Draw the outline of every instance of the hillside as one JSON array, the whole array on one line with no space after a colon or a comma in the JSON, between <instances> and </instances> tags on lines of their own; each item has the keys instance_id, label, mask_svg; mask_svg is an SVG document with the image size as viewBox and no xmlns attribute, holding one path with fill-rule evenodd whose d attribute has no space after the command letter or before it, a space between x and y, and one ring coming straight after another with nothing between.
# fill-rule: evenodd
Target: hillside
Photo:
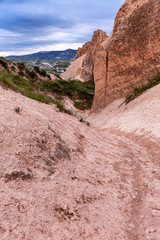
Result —
<instances>
[{"instance_id":1,"label":"hillside","mask_svg":"<svg viewBox=\"0 0 160 240\"><path fill-rule=\"evenodd\" d=\"M2 240L23 239L53 239L57 240L66 239L88 239L92 240L109 239L123 239L132 240L139 239L143 240L150 239L158 240L160 236L159 205L160 192L159 143L160 132L159 125L159 93L160 89L159 84L125 106L123 100L114 102L103 112L89 117L90 126L80 122L77 118L58 112L54 106L43 104L25 97L18 93L0 87L0 112L1 184L0 204L1 212L0 233Z\"/></svg>"},{"instance_id":2,"label":"hillside","mask_svg":"<svg viewBox=\"0 0 160 240\"><path fill-rule=\"evenodd\" d=\"M79 81L75 80L70 80L66 81L61 79L56 75L47 73L44 69L40 69L37 65L33 69L29 69L22 63L14 63L7 59L0 57L0 84L6 89L11 89L17 92L19 92L25 96L43 103L50 104L55 104L60 111L67 113L71 115L75 115L81 119L83 114L85 110L90 110L92 104L94 93L94 81L88 81L83 83Z\"/></svg>"},{"instance_id":3,"label":"hillside","mask_svg":"<svg viewBox=\"0 0 160 240\"><path fill-rule=\"evenodd\" d=\"M41 60L39 61L49 60L68 61L73 61L75 58L77 51L78 50L68 49L67 50L61 51L44 51L36 53L26 55L16 56L11 56L5 57L8 59L13 61L17 59L21 60L22 61L34 61Z\"/></svg>"}]
</instances>

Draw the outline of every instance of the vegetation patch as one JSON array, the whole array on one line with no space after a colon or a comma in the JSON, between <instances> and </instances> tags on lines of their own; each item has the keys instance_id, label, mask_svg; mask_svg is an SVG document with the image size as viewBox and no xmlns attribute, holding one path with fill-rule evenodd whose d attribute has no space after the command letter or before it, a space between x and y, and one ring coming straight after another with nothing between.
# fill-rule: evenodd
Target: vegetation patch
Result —
<instances>
[{"instance_id":1,"label":"vegetation patch","mask_svg":"<svg viewBox=\"0 0 160 240\"><path fill-rule=\"evenodd\" d=\"M2 82L3 86L7 87L5 88L10 88L30 98L34 99L43 103L49 104L52 100L45 96L34 91L35 86L31 82L26 80L21 76L11 73L3 73L1 74L0 75L0 82Z\"/></svg>"},{"instance_id":2,"label":"vegetation patch","mask_svg":"<svg viewBox=\"0 0 160 240\"><path fill-rule=\"evenodd\" d=\"M28 77L34 79L38 79L38 77L35 71L34 70L30 70L26 68L26 73Z\"/></svg>"},{"instance_id":3,"label":"vegetation patch","mask_svg":"<svg viewBox=\"0 0 160 240\"><path fill-rule=\"evenodd\" d=\"M56 67L63 68L68 68L70 66L70 62L67 61L63 62L65 61L61 61L57 63L56 66Z\"/></svg>"},{"instance_id":4,"label":"vegetation patch","mask_svg":"<svg viewBox=\"0 0 160 240\"><path fill-rule=\"evenodd\" d=\"M63 96L66 96L73 100L74 104L75 107L82 110L86 109L90 109L92 104L94 93L94 83L93 81L83 82L75 80L64 81L66 80L57 80L55 81L47 81L43 82L41 87L46 90L52 92L52 94L58 98L59 99L63 98Z\"/></svg>"},{"instance_id":5,"label":"vegetation patch","mask_svg":"<svg viewBox=\"0 0 160 240\"><path fill-rule=\"evenodd\" d=\"M16 69L14 65L13 66L12 64L11 69L13 72L17 70Z\"/></svg>"},{"instance_id":6,"label":"vegetation patch","mask_svg":"<svg viewBox=\"0 0 160 240\"><path fill-rule=\"evenodd\" d=\"M1 85L5 88L10 88L15 91L19 92L27 97L38 101L47 104L54 103L60 111L73 115L72 111L66 109L62 101L64 97L70 98L73 102L75 107L81 110L90 109L92 104L94 93L94 81L83 82L75 80L71 80L67 81L59 79L52 81L49 77L45 70L38 68L40 67L36 67L30 70L25 67L24 63L19 62L15 67L11 62L8 68L8 61L3 58L0 58L0 63L4 69L0 74L0 81ZM39 75L46 76L45 80L41 79ZM10 69L10 72L7 70Z\"/></svg>"},{"instance_id":7,"label":"vegetation patch","mask_svg":"<svg viewBox=\"0 0 160 240\"><path fill-rule=\"evenodd\" d=\"M18 62L17 65L20 71L23 71L25 68L25 64L22 62Z\"/></svg>"},{"instance_id":8,"label":"vegetation patch","mask_svg":"<svg viewBox=\"0 0 160 240\"><path fill-rule=\"evenodd\" d=\"M47 76L47 73L45 69L40 69L37 65L36 67L35 65L34 70L42 76L45 76L43 77Z\"/></svg>"},{"instance_id":9,"label":"vegetation patch","mask_svg":"<svg viewBox=\"0 0 160 240\"><path fill-rule=\"evenodd\" d=\"M10 88L14 90L15 91L19 92L27 97L38 101L47 104L51 103L55 104L60 111L63 112L67 113L71 115L73 114L70 110L66 109L63 105L58 99L54 99L50 97L46 94L39 93L39 83L35 83L37 82L33 80L35 79L27 80L23 78L23 77L16 74L10 73L1 73L0 76L0 81L5 88Z\"/></svg>"},{"instance_id":10,"label":"vegetation patch","mask_svg":"<svg viewBox=\"0 0 160 240\"><path fill-rule=\"evenodd\" d=\"M57 99L54 99L53 102L61 112L64 112L70 115L73 115L73 112L68 109L66 109L64 105Z\"/></svg>"},{"instance_id":11,"label":"vegetation patch","mask_svg":"<svg viewBox=\"0 0 160 240\"><path fill-rule=\"evenodd\" d=\"M8 69L8 63L6 59L2 57L0 57L0 64L6 69Z\"/></svg>"},{"instance_id":12,"label":"vegetation patch","mask_svg":"<svg viewBox=\"0 0 160 240\"><path fill-rule=\"evenodd\" d=\"M133 94L127 96L125 100L125 102L126 104L130 102L135 99L135 98L139 96L144 92L153 87L159 84L160 84L160 73L157 74L157 75L148 80L148 84L145 85L139 88L135 88Z\"/></svg>"}]
</instances>

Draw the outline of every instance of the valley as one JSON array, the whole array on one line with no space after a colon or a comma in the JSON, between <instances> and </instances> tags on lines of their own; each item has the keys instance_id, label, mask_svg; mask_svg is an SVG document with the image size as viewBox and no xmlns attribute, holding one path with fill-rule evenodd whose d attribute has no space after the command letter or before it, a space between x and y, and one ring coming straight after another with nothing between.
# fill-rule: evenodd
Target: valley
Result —
<instances>
[{"instance_id":1,"label":"valley","mask_svg":"<svg viewBox=\"0 0 160 240\"><path fill-rule=\"evenodd\" d=\"M0 240L134 240L160 240L160 111L160 0L126 0L122 5L115 18L113 29L109 37L104 30L97 29L93 33L92 39L77 50L65 50L66 58L63 51L39 52L34 54L21 56L0 57L0 165L0 209L1 213L0 224ZM59 32L58 36L66 36L66 30L71 23L58 18L57 24L65 29L63 34ZM82 27L78 25L77 35L81 35Z\"/></svg>"}]
</instances>

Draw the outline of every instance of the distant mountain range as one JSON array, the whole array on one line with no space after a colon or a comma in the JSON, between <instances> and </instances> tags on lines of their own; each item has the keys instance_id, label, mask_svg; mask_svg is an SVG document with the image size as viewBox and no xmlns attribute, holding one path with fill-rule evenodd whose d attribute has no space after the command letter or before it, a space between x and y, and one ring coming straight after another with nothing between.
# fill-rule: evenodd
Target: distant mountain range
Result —
<instances>
[{"instance_id":1,"label":"distant mountain range","mask_svg":"<svg viewBox=\"0 0 160 240\"><path fill-rule=\"evenodd\" d=\"M39 60L41 61L48 60L52 60L59 61L57 60L64 61L73 61L75 58L77 51L78 50L68 49L67 50L61 51L43 51L36 53L25 55L17 56L16 55L5 57L8 59L14 61L14 60L31 61L35 61Z\"/></svg>"}]
</instances>

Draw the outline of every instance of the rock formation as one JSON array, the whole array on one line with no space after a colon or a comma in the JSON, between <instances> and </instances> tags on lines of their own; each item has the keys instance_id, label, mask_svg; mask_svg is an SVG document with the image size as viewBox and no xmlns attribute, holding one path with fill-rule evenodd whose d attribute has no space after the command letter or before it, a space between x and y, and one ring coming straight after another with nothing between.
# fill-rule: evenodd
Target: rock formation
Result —
<instances>
[{"instance_id":1,"label":"rock formation","mask_svg":"<svg viewBox=\"0 0 160 240\"><path fill-rule=\"evenodd\" d=\"M160 4L159 0L126 0L120 9L116 17L113 30L109 38L106 37L105 33L99 30L94 33L91 43L87 43L80 50L79 48L76 58L76 62L83 53L83 60L79 66L79 72L81 80L88 80L94 75L95 87L95 95L92 110L95 111L104 107L114 100L125 96L133 91L137 87L144 85L149 80L147 79L160 71ZM67 76L67 71L63 76ZM72 64L69 68L72 69Z\"/></svg>"},{"instance_id":2,"label":"rock formation","mask_svg":"<svg viewBox=\"0 0 160 240\"><path fill-rule=\"evenodd\" d=\"M90 48L91 44L90 40L89 42L85 43L82 47L83 48L78 48L77 54L76 55L75 60L82 56L83 55L87 53Z\"/></svg>"},{"instance_id":3,"label":"rock formation","mask_svg":"<svg viewBox=\"0 0 160 240\"><path fill-rule=\"evenodd\" d=\"M96 110L104 107L115 99L123 97L132 92L135 87L139 87L145 84L148 80L148 78L160 71L160 4L159 0L138 0L136 1L126 0L116 16L115 23L111 36L97 48L94 64L95 94L92 110Z\"/></svg>"},{"instance_id":4,"label":"rock formation","mask_svg":"<svg viewBox=\"0 0 160 240\"><path fill-rule=\"evenodd\" d=\"M75 60L69 67L66 72L61 75L62 78L65 79L77 79L81 81L87 81L93 79L93 72L94 62L94 58L96 51L97 47L106 39L108 38L108 37L105 32L101 31L102 30L98 30L94 32L91 42L88 42L83 45L82 48L79 48L76 55Z\"/></svg>"},{"instance_id":5,"label":"rock formation","mask_svg":"<svg viewBox=\"0 0 160 240\"><path fill-rule=\"evenodd\" d=\"M84 61L85 55L82 55L82 56L75 60L68 68L65 72L60 75L62 79L68 80L71 79L76 79L82 81L82 82L85 81L85 78L83 78L81 72L82 72L81 68L82 70L83 59Z\"/></svg>"}]
</instances>

